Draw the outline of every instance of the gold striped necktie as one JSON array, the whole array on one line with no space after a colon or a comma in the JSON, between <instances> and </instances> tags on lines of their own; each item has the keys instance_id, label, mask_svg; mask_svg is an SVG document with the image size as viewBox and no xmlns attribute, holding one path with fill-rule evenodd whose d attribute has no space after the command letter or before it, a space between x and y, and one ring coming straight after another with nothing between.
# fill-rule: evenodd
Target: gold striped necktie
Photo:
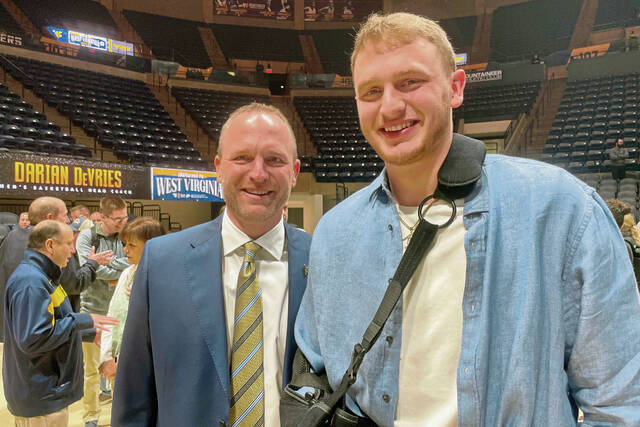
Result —
<instances>
[{"instance_id":1,"label":"gold striped necktie","mask_svg":"<svg viewBox=\"0 0 640 427\"><path fill-rule=\"evenodd\" d=\"M249 242L242 246L245 252L243 261L239 274L236 294L234 324L233 343L231 353L231 396L229 422L230 427L259 426L264 425L264 391L263 368L263 335L261 289L256 273L255 260L256 253L260 250L260 246L253 242Z\"/></svg>"}]
</instances>

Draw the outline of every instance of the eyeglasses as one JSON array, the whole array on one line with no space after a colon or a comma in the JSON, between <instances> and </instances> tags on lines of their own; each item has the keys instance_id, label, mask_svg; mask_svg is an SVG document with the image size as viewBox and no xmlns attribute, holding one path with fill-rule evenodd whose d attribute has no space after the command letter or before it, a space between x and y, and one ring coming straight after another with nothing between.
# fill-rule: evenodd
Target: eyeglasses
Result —
<instances>
[{"instance_id":1,"label":"eyeglasses","mask_svg":"<svg viewBox=\"0 0 640 427\"><path fill-rule=\"evenodd\" d=\"M108 216L104 216L109 219L116 223L120 223L127 222L125 221L129 218L127 216L121 217L116 217L116 218Z\"/></svg>"}]
</instances>

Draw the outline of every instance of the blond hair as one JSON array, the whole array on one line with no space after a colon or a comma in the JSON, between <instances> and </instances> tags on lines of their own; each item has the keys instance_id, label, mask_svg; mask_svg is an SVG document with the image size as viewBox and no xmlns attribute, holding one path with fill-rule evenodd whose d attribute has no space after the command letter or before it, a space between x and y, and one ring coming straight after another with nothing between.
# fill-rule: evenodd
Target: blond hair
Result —
<instances>
[{"instance_id":1,"label":"blond hair","mask_svg":"<svg viewBox=\"0 0 640 427\"><path fill-rule=\"evenodd\" d=\"M217 154L219 156L221 155L222 141L224 135L228 129L230 123L235 117L245 113L262 113L271 114L279 118L286 126L290 136L293 152L293 160L297 159L297 150L295 134L288 120L281 111L276 107L262 103L254 102L242 106L233 111L223 125L220 132Z\"/></svg>"},{"instance_id":2,"label":"blond hair","mask_svg":"<svg viewBox=\"0 0 640 427\"><path fill-rule=\"evenodd\" d=\"M627 213L624 217L622 226L620 227L622 235L628 237L632 237L636 245L640 246L640 231L637 227L634 219L631 213Z\"/></svg>"},{"instance_id":3,"label":"blond hair","mask_svg":"<svg viewBox=\"0 0 640 427\"><path fill-rule=\"evenodd\" d=\"M353 75L355 62L360 51L369 43L382 43L388 46L395 47L410 43L417 38L422 38L432 43L436 48L442 59L445 69L454 72L456 68L455 63L455 53L446 33L437 22L421 16L409 13L400 12L384 15L377 13L370 15L358 31L355 38L354 49L351 56L351 70Z\"/></svg>"}]
</instances>

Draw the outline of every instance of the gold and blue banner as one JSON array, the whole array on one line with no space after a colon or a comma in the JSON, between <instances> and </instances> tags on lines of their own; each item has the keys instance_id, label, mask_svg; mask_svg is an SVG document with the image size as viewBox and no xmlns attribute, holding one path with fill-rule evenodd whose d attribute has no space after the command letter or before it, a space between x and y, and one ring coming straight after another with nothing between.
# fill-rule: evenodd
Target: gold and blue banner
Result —
<instances>
[{"instance_id":1,"label":"gold and blue banner","mask_svg":"<svg viewBox=\"0 0 640 427\"><path fill-rule=\"evenodd\" d=\"M192 201L211 202L224 202L221 185L217 180L217 173L210 171L198 171L151 167L151 190L152 200Z\"/></svg>"},{"instance_id":2,"label":"gold and blue banner","mask_svg":"<svg viewBox=\"0 0 640 427\"><path fill-rule=\"evenodd\" d=\"M89 198L101 198L107 195L117 195L124 198L149 199L148 169L144 167L130 164L109 163L88 159L48 156L35 153L0 151L0 196L7 196L36 197L48 195L64 199Z\"/></svg>"},{"instance_id":3,"label":"gold and blue banner","mask_svg":"<svg viewBox=\"0 0 640 427\"><path fill-rule=\"evenodd\" d=\"M58 42L70 44L72 45L127 55L133 55L133 44L126 42L112 39L105 37L81 33L76 31L47 26L46 28L49 32Z\"/></svg>"}]
</instances>

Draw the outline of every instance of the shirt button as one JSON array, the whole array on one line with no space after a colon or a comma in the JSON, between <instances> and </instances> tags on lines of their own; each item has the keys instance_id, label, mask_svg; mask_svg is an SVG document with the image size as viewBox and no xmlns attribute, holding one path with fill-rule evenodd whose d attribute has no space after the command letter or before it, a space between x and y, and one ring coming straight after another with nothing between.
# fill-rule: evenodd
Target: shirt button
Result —
<instances>
[{"instance_id":1,"label":"shirt button","mask_svg":"<svg viewBox=\"0 0 640 427\"><path fill-rule=\"evenodd\" d=\"M471 311L474 312L475 310L475 304L472 304L471 307Z\"/></svg>"},{"instance_id":2,"label":"shirt button","mask_svg":"<svg viewBox=\"0 0 640 427\"><path fill-rule=\"evenodd\" d=\"M388 344L392 344L393 340L393 337L392 336L388 336L387 335L386 340L388 343Z\"/></svg>"},{"instance_id":3,"label":"shirt button","mask_svg":"<svg viewBox=\"0 0 640 427\"><path fill-rule=\"evenodd\" d=\"M465 374L469 374L469 368L465 368L464 370Z\"/></svg>"},{"instance_id":4,"label":"shirt button","mask_svg":"<svg viewBox=\"0 0 640 427\"><path fill-rule=\"evenodd\" d=\"M471 248L475 248L475 242L472 242L471 244Z\"/></svg>"},{"instance_id":5,"label":"shirt button","mask_svg":"<svg viewBox=\"0 0 640 427\"><path fill-rule=\"evenodd\" d=\"M393 231L393 226L390 224L388 224L388 229L389 231Z\"/></svg>"},{"instance_id":6,"label":"shirt button","mask_svg":"<svg viewBox=\"0 0 640 427\"><path fill-rule=\"evenodd\" d=\"M386 393L382 395L382 398L385 403L388 403L390 400L390 396Z\"/></svg>"}]
</instances>

